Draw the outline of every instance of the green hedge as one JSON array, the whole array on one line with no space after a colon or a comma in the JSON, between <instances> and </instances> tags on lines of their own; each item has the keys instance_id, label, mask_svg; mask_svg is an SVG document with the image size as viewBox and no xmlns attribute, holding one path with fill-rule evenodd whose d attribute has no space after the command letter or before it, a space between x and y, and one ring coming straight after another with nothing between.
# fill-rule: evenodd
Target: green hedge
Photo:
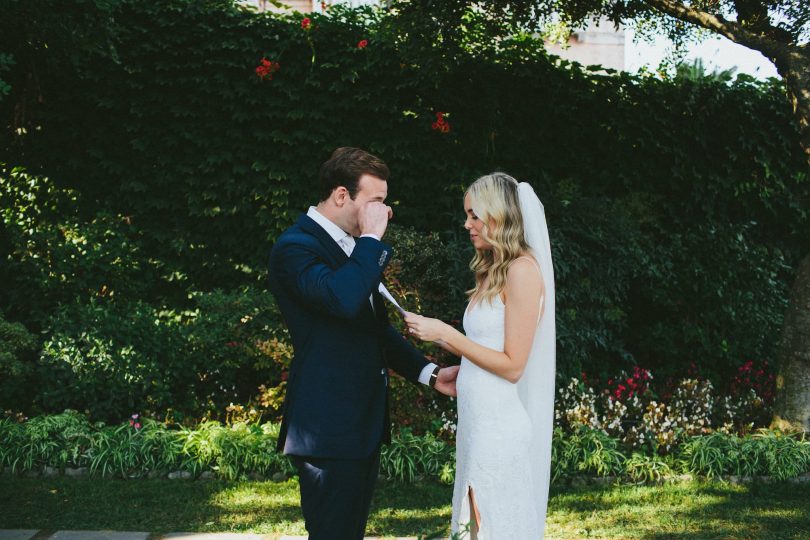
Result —
<instances>
[{"instance_id":1,"label":"green hedge","mask_svg":"<svg viewBox=\"0 0 810 540\"><path fill-rule=\"evenodd\" d=\"M203 416L235 396L244 403L251 396L248 389L214 398L204 388L189 398L184 381L176 389L150 365L161 358L211 373L190 345L185 313L199 309L200 295L247 290L262 301L267 254L275 236L314 200L317 167L337 145L358 145L382 156L393 170L389 187L397 221L408 232L395 239L402 290L421 293L424 312L458 320L470 280L460 200L463 187L480 174L500 168L532 183L547 206L556 267L560 374L609 373L638 364L662 374L681 372L693 362L715 381L724 380L741 361L773 359L794 263L810 249L806 228L807 173L790 107L779 84L740 77L730 85L709 81L667 80L624 74L600 75L548 56L538 41L520 34L508 39L489 39L487 26L470 14L466 27L482 33L472 46L449 53L427 20L424 34L409 33L404 21L368 10L334 7L325 15L313 14L311 29L302 29L299 18L250 13L223 0L32 2L0 0L0 115L4 120L0 140L0 212L0 310L46 342L42 365L62 373L112 357L147 362L143 376L157 381L146 401ZM121 395L100 408L105 415L124 415L137 400ZM260 80L253 71L263 57L281 64L271 80ZM131 311L144 340L114 325ZM65 392L57 407L87 408L82 398ZM437 112L446 112L449 134L431 128ZM16 398L2 398L6 409L30 407ZM108 321L89 330L70 321Z\"/></svg>"},{"instance_id":2,"label":"green hedge","mask_svg":"<svg viewBox=\"0 0 810 540\"><path fill-rule=\"evenodd\" d=\"M45 466L62 472L67 468L87 467L91 474L106 477L139 478L151 474L166 475L170 472L185 471L196 477L205 472L211 472L227 479L243 478L249 475L271 476L275 474L291 475L295 472L288 458L275 452L279 424L260 424L207 422L194 429L174 427L148 419L135 418L118 425L90 424L84 416L70 410L58 415L37 417L21 423L8 419L0 420L0 467L14 474L42 472ZM663 457L637 451L628 456L616 441L600 431L583 426L569 435L555 429L552 450L552 481L575 476L621 477L634 482L658 481L685 473L711 478L732 475L741 477L770 476L777 480L786 480L810 472L810 442L801 436L766 430L744 437L717 433L689 438L674 454ZM422 478L452 483L455 475L455 448L431 435L416 436L406 429L400 431L381 454L381 473L392 480L411 481Z\"/></svg>"}]
</instances>

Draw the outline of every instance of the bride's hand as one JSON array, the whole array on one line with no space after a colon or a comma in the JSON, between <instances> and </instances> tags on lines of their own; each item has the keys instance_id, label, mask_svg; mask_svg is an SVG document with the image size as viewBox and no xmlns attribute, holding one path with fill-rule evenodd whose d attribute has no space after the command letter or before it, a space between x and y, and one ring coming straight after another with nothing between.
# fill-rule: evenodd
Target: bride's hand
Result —
<instances>
[{"instance_id":1,"label":"bride's hand","mask_svg":"<svg viewBox=\"0 0 810 540\"><path fill-rule=\"evenodd\" d=\"M423 341L441 341L444 334L448 327L448 325L440 320L426 317L412 313L406 312L405 317L405 321L411 334Z\"/></svg>"}]
</instances>

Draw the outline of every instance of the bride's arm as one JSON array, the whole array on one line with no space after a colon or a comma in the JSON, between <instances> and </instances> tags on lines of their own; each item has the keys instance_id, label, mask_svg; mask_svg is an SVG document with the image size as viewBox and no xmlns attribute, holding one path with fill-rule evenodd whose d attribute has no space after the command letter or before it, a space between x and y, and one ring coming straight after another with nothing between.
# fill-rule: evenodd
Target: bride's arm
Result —
<instances>
[{"instance_id":1,"label":"bride's arm","mask_svg":"<svg viewBox=\"0 0 810 540\"><path fill-rule=\"evenodd\" d=\"M447 346L447 350L454 349L459 356L463 356L481 368L515 383L520 379L528 359L536 330L541 298L544 292L542 280L533 264L525 260L517 260L509 267L505 291L506 295L504 351L500 352L476 343L457 330L441 321L410 314L406 318L411 333L421 339L427 341L442 341Z\"/></svg>"},{"instance_id":2,"label":"bride's arm","mask_svg":"<svg viewBox=\"0 0 810 540\"><path fill-rule=\"evenodd\" d=\"M437 345L446 351L456 356L462 356L462 353L457 349L451 345L444 341L438 340L436 343Z\"/></svg>"}]
</instances>

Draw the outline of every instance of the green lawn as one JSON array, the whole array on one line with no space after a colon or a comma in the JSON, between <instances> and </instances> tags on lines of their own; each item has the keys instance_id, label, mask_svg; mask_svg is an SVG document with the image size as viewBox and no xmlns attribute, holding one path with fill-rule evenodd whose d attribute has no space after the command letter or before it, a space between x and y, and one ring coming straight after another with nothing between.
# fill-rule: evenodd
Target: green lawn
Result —
<instances>
[{"instance_id":1,"label":"green lawn","mask_svg":"<svg viewBox=\"0 0 810 540\"><path fill-rule=\"evenodd\" d=\"M0 482L0 528L143 530L159 533L174 531L249 531L261 533L305 534L298 506L297 483L197 481L139 480L91 480L1 477ZM726 539L810 539L810 486L793 484L736 486L719 484L685 483L663 486L625 486L553 488L546 536L556 538ZM368 529L369 535L390 536L415 536L444 528L449 524L451 488L433 483L401 484L386 482L378 487Z\"/></svg>"}]
</instances>

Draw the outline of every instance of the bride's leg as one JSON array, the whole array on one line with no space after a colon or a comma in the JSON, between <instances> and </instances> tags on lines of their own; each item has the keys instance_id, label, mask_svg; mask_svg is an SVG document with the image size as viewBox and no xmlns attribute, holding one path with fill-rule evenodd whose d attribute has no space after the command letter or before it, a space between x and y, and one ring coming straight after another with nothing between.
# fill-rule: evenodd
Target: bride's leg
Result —
<instances>
[{"instance_id":1,"label":"bride's leg","mask_svg":"<svg viewBox=\"0 0 810 540\"><path fill-rule=\"evenodd\" d=\"M478 533L480 529L481 521L481 517L477 506L475 502L474 494L472 486L469 486L469 492L470 508L471 518L469 522L470 528L470 540L478 540ZM475 519L472 519L473 515Z\"/></svg>"}]
</instances>

